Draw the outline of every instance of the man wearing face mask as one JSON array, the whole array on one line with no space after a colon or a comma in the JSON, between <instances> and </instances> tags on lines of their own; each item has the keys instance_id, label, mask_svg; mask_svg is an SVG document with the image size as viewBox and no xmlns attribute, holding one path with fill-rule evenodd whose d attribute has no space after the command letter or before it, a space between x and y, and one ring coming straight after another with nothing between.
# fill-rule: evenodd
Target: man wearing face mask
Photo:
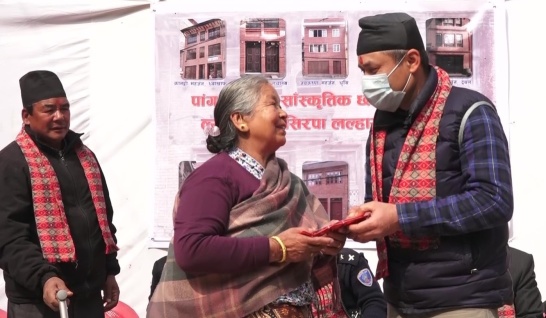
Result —
<instances>
[{"instance_id":1,"label":"man wearing face mask","mask_svg":"<svg viewBox=\"0 0 546 318\"><path fill-rule=\"evenodd\" d=\"M391 13L365 17L359 20L360 30L357 46L359 66L363 72L363 93L370 103L377 108L366 148L366 203L351 209L349 217L371 211L371 216L366 220L349 227L350 237L359 242L376 240L379 259L376 277L384 280L384 292L388 305L388 317L496 317L497 308L512 302L513 295L507 261L508 224L513 212L513 201L508 144L500 120L492 103L488 98L476 91L452 86L448 74L440 68L429 65L426 51L415 20L405 13Z\"/></svg>"}]
</instances>

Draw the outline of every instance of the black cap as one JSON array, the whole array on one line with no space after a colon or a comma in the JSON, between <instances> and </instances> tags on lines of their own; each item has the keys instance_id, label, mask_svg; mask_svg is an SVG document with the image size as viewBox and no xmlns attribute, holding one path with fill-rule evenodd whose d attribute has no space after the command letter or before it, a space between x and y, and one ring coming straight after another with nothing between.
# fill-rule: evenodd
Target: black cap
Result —
<instances>
[{"instance_id":1,"label":"black cap","mask_svg":"<svg viewBox=\"0 0 546 318\"><path fill-rule=\"evenodd\" d=\"M360 55L373 52L392 50L403 50L416 49L423 53L426 52L422 38L414 18L405 13L387 13L364 17L359 20L359 25L362 29L359 35L357 46L357 55Z\"/></svg>"},{"instance_id":2,"label":"black cap","mask_svg":"<svg viewBox=\"0 0 546 318\"><path fill-rule=\"evenodd\" d=\"M21 77L19 81L22 101L23 105L31 105L39 101L51 98L66 97L66 93L60 80L56 74L50 71L42 70L36 70L28 73Z\"/></svg>"}]
</instances>

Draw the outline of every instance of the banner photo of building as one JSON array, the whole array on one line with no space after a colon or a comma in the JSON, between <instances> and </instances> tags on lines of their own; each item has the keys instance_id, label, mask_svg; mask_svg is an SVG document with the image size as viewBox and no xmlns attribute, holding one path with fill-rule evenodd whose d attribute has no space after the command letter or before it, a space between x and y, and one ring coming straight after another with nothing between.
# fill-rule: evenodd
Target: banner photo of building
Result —
<instances>
[{"instance_id":1,"label":"banner photo of building","mask_svg":"<svg viewBox=\"0 0 546 318\"><path fill-rule=\"evenodd\" d=\"M360 30L358 23L360 17L387 12L376 6L368 12L362 4L353 10L339 11L305 11L193 12L182 7L156 12L156 166L154 223L151 235L151 247L166 247L172 237L172 208L175 195L184 178L183 174L196 168L212 156L205 148L206 131L214 125L213 110L220 91L227 83L247 74L261 74L267 77L280 94L281 106L288 112L287 144L277 151L277 156L286 160L291 171L300 176L325 207L332 219L344 218L349 207L363 202L365 187L365 148L375 109L366 101L361 91L361 70L357 67L356 44ZM476 89L495 101L505 103L505 95L499 96L495 65L499 63L495 40L499 29L495 28L497 15L493 5L478 1L460 7L455 2L440 8L423 1L405 11L416 19L428 52L431 63L440 66L450 74L454 85Z\"/></svg>"}]
</instances>

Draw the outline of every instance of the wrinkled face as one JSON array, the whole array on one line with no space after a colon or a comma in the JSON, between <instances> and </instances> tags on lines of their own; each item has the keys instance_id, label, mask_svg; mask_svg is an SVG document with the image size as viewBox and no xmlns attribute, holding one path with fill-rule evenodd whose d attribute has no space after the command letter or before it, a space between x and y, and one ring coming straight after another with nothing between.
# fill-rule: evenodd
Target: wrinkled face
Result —
<instances>
[{"instance_id":1,"label":"wrinkled face","mask_svg":"<svg viewBox=\"0 0 546 318\"><path fill-rule=\"evenodd\" d=\"M402 91L407 82L411 72L410 67L411 65L405 61L406 57L404 58L396 69L395 68L398 63L391 55L380 52L373 52L358 56L358 65L364 74L365 75L390 74L388 80L393 91Z\"/></svg>"},{"instance_id":2,"label":"wrinkled face","mask_svg":"<svg viewBox=\"0 0 546 318\"><path fill-rule=\"evenodd\" d=\"M281 108L279 95L272 85L266 83L261 90L261 97L250 116L243 116L248 128L248 141L260 148L268 152L273 153L286 143L286 137L287 115L285 111Z\"/></svg>"},{"instance_id":3,"label":"wrinkled face","mask_svg":"<svg viewBox=\"0 0 546 318\"><path fill-rule=\"evenodd\" d=\"M63 140L68 132L70 125L70 106L68 100L64 97L42 100L33 104L32 114L25 109L23 109L22 114L24 124L29 126L31 130L35 133L42 142L54 148L60 149Z\"/></svg>"}]
</instances>

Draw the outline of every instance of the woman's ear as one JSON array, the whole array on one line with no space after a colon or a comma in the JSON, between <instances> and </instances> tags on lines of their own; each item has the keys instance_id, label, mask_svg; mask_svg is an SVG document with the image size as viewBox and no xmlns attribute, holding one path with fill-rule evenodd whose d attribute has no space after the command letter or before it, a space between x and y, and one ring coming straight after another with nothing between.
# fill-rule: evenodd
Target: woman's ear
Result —
<instances>
[{"instance_id":1,"label":"woman's ear","mask_svg":"<svg viewBox=\"0 0 546 318\"><path fill-rule=\"evenodd\" d=\"M231 114L230 118L236 129L241 132L245 132L248 131L248 127L243 117L244 116L239 113L235 113Z\"/></svg>"}]
</instances>

